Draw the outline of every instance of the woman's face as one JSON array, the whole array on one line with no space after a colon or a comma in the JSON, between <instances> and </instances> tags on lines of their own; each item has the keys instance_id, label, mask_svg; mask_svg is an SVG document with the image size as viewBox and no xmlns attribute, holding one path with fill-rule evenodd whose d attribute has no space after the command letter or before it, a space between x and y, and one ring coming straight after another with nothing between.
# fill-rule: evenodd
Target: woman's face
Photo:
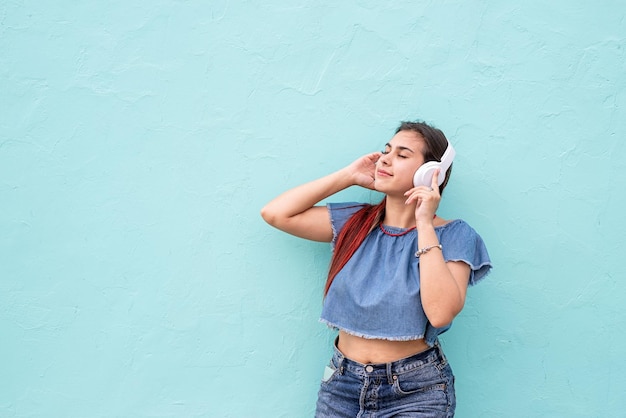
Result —
<instances>
[{"instance_id":1,"label":"woman's face","mask_svg":"<svg viewBox=\"0 0 626 418\"><path fill-rule=\"evenodd\" d=\"M424 141L418 133L411 131L400 131L386 144L381 157L376 164L375 179L375 189L389 195L402 195L407 191L413 187L413 177L416 171L424 162L423 153Z\"/></svg>"}]
</instances>

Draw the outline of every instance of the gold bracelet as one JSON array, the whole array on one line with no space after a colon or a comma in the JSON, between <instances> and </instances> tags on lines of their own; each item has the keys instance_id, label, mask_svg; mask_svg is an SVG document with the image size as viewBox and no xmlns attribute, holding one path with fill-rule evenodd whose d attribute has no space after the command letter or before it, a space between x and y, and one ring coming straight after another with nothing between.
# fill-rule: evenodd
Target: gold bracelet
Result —
<instances>
[{"instance_id":1,"label":"gold bracelet","mask_svg":"<svg viewBox=\"0 0 626 418\"><path fill-rule=\"evenodd\" d=\"M442 250L442 245L440 244L436 244L438 245L434 245L420 249L415 253L415 257L418 258L422 255L434 248L440 248L438 249Z\"/></svg>"}]
</instances>

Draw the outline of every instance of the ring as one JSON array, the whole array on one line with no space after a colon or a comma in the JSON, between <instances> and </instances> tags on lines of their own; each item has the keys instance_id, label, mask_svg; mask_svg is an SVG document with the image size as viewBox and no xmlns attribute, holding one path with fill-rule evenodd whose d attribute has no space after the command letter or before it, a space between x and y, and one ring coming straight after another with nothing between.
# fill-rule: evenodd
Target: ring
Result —
<instances>
[{"instance_id":1,"label":"ring","mask_svg":"<svg viewBox=\"0 0 626 418\"><path fill-rule=\"evenodd\" d=\"M429 188L431 192L435 190L431 187L429 187Z\"/></svg>"}]
</instances>

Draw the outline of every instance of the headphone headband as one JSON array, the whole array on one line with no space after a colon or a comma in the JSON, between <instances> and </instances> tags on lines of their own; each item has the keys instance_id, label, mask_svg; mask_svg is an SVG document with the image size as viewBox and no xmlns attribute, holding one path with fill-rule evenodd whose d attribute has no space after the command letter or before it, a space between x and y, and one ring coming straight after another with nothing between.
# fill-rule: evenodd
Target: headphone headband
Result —
<instances>
[{"instance_id":1,"label":"headphone headband","mask_svg":"<svg viewBox=\"0 0 626 418\"><path fill-rule=\"evenodd\" d=\"M441 158L441 168L442 174L446 175L445 174L451 165L456 154L454 149L451 143L448 140L448 144L446 149L442 157Z\"/></svg>"}]
</instances>

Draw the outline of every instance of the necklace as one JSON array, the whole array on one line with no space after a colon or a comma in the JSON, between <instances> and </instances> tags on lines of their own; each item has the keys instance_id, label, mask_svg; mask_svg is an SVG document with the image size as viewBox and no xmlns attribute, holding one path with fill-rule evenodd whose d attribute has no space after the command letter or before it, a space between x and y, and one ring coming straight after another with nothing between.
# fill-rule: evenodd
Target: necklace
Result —
<instances>
[{"instance_id":1,"label":"necklace","mask_svg":"<svg viewBox=\"0 0 626 418\"><path fill-rule=\"evenodd\" d=\"M384 228L382 223L379 225L382 232L387 235L390 236L396 237L405 235L411 231L416 229L416 227L414 226L402 232L398 233L392 233L388 231Z\"/></svg>"},{"instance_id":2,"label":"necklace","mask_svg":"<svg viewBox=\"0 0 626 418\"><path fill-rule=\"evenodd\" d=\"M382 232L387 235L390 236L396 237L405 235L412 231L416 229L416 226L411 227L404 231L399 233L392 233L386 230L383 226L382 221L379 225L379 226ZM434 220L436 217L436 213L433 218Z\"/></svg>"}]
</instances>

